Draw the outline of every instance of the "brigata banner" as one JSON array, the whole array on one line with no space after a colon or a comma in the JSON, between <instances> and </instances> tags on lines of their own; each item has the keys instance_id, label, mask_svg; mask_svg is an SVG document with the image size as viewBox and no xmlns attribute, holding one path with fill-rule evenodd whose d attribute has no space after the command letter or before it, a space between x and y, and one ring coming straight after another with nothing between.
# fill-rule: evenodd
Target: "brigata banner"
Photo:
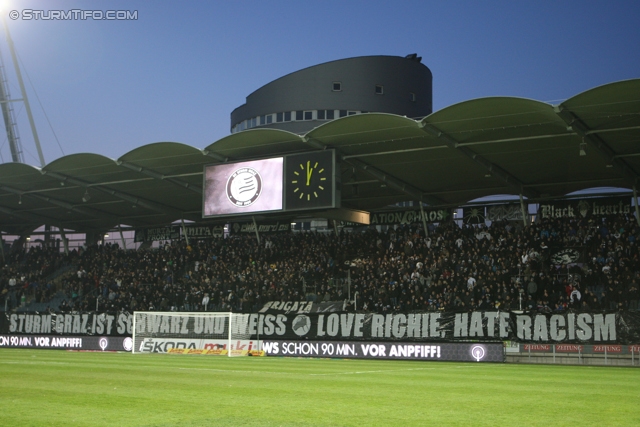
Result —
<instances>
[{"instance_id":1,"label":"brigata banner","mask_svg":"<svg viewBox=\"0 0 640 427\"><path fill-rule=\"evenodd\" d=\"M242 335L244 339L367 341L421 341L451 342L472 340L487 341L501 341L506 340L527 343L545 343L636 344L640 342L640 311L605 312L521 313L516 312L478 311L461 313L443 312L396 313L390 314L332 312L334 313L304 312L286 310L279 313L273 312L242 314L231 333ZM89 313L71 314L23 314L11 313L0 317L0 334L45 334L127 336L131 335L132 316L127 312L111 313ZM192 316L188 313L178 316L169 316L150 312L149 320L135 325L139 333L157 333L179 337L206 338L213 333L225 333L227 327L225 318L212 319Z\"/></svg>"},{"instance_id":2,"label":"brigata banner","mask_svg":"<svg viewBox=\"0 0 640 427\"><path fill-rule=\"evenodd\" d=\"M457 361L484 362L504 362L504 351L502 343L412 343L364 342L359 343L340 341L264 341L261 346L266 356L305 357L332 358L383 359L406 360Z\"/></svg>"},{"instance_id":3,"label":"brigata banner","mask_svg":"<svg viewBox=\"0 0 640 427\"><path fill-rule=\"evenodd\" d=\"M344 303L340 301L336 302L322 302L300 301L267 301L259 311L259 313L265 313L276 314L280 313L285 314L295 313L300 314L307 313L330 312L342 312L344 309Z\"/></svg>"}]
</instances>

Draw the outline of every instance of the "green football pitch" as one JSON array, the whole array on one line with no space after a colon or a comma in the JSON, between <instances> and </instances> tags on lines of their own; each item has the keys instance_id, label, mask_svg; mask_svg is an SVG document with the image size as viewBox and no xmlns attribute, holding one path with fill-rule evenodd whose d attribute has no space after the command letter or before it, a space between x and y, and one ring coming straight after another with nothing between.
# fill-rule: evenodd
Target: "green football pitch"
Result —
<instances>
[{"instance_id":1,"label":"green football pitch","mask_svg":"<svg viewBox=\"0 0 640 427\"><path fill-rule=\"evenodd\" d=\"M86 353L59 351L2 349L0 353L0 425L5 426L429 426L611 426L640 426L640 368L429 362L376 361L170 355L135 355L124 353Z\"/></svg>"}]
</instances>

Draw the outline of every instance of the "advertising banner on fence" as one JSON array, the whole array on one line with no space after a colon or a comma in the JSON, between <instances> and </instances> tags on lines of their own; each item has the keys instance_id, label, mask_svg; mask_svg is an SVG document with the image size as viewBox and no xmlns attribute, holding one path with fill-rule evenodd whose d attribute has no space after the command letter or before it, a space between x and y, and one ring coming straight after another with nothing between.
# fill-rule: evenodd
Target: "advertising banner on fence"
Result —
<instances>
[{"instance_id":1,"label":"advertising banner on fence","mask_svg":"<svg viewBox=\"0 0 640 427\"><path fill-rule=\"evenodd\" d=\"M629 354L635 356L640 355L640 345L630 345L608 344L592 345L570 344L521 344L523 345L516 344L518 348L514 351L507 350L507 352L537 353L571 354Z\"/></svg>"},{"instance_id":2,"label":"advertising banner on fence","mask_svg":"<svg viewBox=\"0 0 640 427\"><path fill-rule=\"evenodd\" d=\"M371 313L303 313L287 310L280 312L253 313L241 315L232 333L245 335L250 339L365 341L430 341L449 342L475 340L484 341L501 341L506 340L530 343L548 343L637 344L640 340L640 311L610 312L519 313L515 312L479 311L461 313L435 312L381 314ZM89 313L71 314L24 314L10 313L0 317L0 334L43 334L131 336L132 316L128 313ZM208 320L198 321L188 313L178 316L167 316L160 313L150 316L150 321L137 324L138 332L169 334L186 337L205 338L217 324L209 327ZM222 333L226 325L220 325Z\"/></svg>"},{"instance_id":3,"label":"advertising banner on fence","mask_svg":"<svg viewBox=\"0 0 640 427\"><path fill-rule=\"evenodd\" d=\"M408 360L453 361L488 362L504 362L503 343L431 343L427 344L419 343L362 342L358 343L341 341L264 341L262 347L266 356L305 357L334 358L381 359Z\"/></svg>"},{"instance_id":4,"label":"advertising banner on fence","mask_svg":"<svg viewBox=\"0 0 640 427\"><path fill-rule=\"evenodd\" d=\"M228 354L229 348L229 341L222 339L210 339L200 338L196 339L190 338L182 338L178 336L169 338L144 338L139 341L136 338L136 347L133 353L164 353L197 354L224 355ZM260 349L260 342L249 340L231 340L230 350L240 353L245 353L258 350Z\"/></svg>"},{"instance_id":5,"label":"advertising banner on fence","mask_svg":"<svg viewBox=\"0 0 640 427\"><path fill-rule=\"evenodd\" d=\"M63 350L96 351L132 351L132 341L131 337L81 336L83 337L73 336L39 335L0 335L0 348L55 349Z\"/></svg>"}]
</instances>

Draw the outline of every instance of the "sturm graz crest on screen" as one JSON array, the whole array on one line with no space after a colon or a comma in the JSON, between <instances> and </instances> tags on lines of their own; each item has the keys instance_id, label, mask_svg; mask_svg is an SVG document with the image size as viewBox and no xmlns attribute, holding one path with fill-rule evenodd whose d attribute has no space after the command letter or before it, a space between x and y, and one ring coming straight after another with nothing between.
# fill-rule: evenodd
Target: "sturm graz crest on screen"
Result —
<instances>
[{"instance_id":1,"label":"sturm graz crest on screen","mask_svg":"<svg viewBox=\"0 0 640 427\"><path fill-rule=\"evenodd\" d=\"M257 170L249 167L244 167L236 170L228 179L226 187L226 193L229 201L237 207L247 207L253 204L259 197L262 191L262 179Z\"/></svg>"}]
</instances>

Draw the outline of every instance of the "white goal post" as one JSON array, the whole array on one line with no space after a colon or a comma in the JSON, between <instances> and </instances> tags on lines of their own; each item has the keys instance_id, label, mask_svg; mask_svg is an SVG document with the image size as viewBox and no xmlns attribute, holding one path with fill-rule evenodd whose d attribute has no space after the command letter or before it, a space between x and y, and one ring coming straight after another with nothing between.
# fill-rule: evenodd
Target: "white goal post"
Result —
<instances>
[{"instance_id":1,"label":"white goal post","mask_svg":"<svg viewBox=\"0 0 640 427\"><path fill-rule=\"evenodd\" d=\"M133 316L133 353L156 353L222 355L231 357L238 356L259 356L265 353L261 351L260 338L256 329L249 324L249 314L206 312L144 312L134 311Z\"/></svg>"}]
</instances>

